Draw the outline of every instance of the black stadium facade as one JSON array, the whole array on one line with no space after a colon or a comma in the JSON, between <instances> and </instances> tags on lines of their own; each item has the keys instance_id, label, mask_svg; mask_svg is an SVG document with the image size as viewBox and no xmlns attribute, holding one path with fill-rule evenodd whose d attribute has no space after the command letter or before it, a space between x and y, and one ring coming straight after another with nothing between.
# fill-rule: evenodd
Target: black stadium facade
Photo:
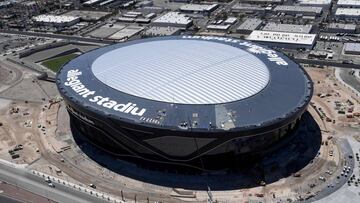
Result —
<instances>
[{"instance_id":1,"label":"black stadium facade","mask_svg":"<svg viewBox=\"0 0 360 203\"><path fill-rule=\"evenodd\" d=\"M71 119L71 125L94 145L114 155L143 164L165 165L178 168L185 166L207 170L225 168L239 161L263 156L269 148L273 148L296 127L307 107L313 93L313 84L304 70L281 53L248 41L230 38L205 36L178 36L143 39L112 45L94 50L80 56L64 65L57 75L57 86L67 106Z\"/></svg>"}]
</instances>

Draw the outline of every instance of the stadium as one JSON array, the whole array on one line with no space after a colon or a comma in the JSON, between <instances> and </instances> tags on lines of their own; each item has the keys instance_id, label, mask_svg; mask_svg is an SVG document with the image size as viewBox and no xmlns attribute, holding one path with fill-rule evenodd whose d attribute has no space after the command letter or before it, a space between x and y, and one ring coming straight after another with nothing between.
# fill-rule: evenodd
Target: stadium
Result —
<instances>
[{"instance_id":1,"label":"stadium","mask_svg":"<svg viewBox=\"0 0 360 203\"><path fill-rule=\"evenodd\" d=\"M184 36L164 37L135 40L103 47L81 55L64 65L57 74L57 86L66 104L70 117L72 127L94 145L113 155L136 163L174 167L190 167L202 170L210 170L228 167L240 162L263 156L280 143L298 126L312 96L313 84L304 70L298 65L282 54L266 47L247 41L232 38L203 36Z\"/></svg>"}]
</instances>

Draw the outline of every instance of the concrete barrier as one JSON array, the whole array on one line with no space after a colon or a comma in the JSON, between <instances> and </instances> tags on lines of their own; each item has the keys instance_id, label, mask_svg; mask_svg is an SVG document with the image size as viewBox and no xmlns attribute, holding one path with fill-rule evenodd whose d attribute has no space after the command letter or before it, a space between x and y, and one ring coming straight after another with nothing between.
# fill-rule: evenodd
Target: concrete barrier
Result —
<instances>
[{"instance_id":1,"label":"concrete barrier","mask_svg":"<svg viewBox=\"0 0 360 203\"><path fill-rule=\"evenodd\" d=\"M48 178L53 181L63 185L71 189L76 189L85 193L89 195L97 197L105 200L109 202L115 202L122 203L126 203L125 201L121 200L114 196L104 193L100 192L96 192L96 191L74 183L55 177L51 175L47 174L34 170L30 170L31 174L44 178Z\"/></svg>"}]
</instances>

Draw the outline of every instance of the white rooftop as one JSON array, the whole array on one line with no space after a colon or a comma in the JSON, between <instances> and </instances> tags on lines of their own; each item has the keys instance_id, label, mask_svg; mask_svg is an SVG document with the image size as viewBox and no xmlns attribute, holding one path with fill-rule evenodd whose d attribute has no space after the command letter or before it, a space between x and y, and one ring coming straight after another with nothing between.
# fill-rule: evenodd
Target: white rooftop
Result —
<instances>
[{"instance_id":1,"label":"white rooftop","mask_svg":"<svg viewBox=\"0 0 360 203\"><path fill-rule=\"evenodd\" d=\"M338 8L336 11L335 15L351 16L360 16L360 9L358 8Z\"/></svg>"},{"instance_id":2,"label":"white rooftop","mask_svg":"<svg viewBox=\"0 0 360 203\"><path fill-rule=\"evenodd\" d=\"M331 2L331 0L299 0L300 5L329 5Z\"/></svg>"},{"instance_id":3,"label":"white rooftop","mask_svg":"<svg viewBox=\"0 0 360 203\"><path fill-rule=\"evenodd\" d=\"M222 30L226 30L230 28L229 27L232 25L227 24L225 25L209 25L208 24L207 29Z\"/></svg>"},{"instance_id":4,"label":"white rooftop","mask_svg":"<svg viewBox=\"0 0 360 203\"><path fill-rule=\"evenodd\" d=\"M360 6L360 1L358 0L338 0L337 5L344 6Z\"/></svg>"},{"instance_id":5,"label":"white rooftop","mask_svg":"<svg viewBox=\"0 0 360 203\"><path fill-rule=\"evenodd\" d=\"M54 15L38 15L40 16L33 17L33 20L38 22L55 23L62 23L71 22L80 18L78 17L62 15L58 16Z\"/></svg>"},{"instance_id":6,"label":"white rooftop","mask_svg":"<svg viewBox=\"0 0 360 203\"><path fill-rule=\"evenodd\" d=\"M323 8L321 7L317 7L301 6L293 6L283 5L279 5L274 8L274 11L284 11L301 12L308 12L321 13L321 12Z\"/></svg>"},{"instance_id":7,"label":"white rooftop","mask_svg":"<svg viewBox=\"0 0 360 203\"><path fill-rule=\"evenodd\" d=\"M269 71L266 65L259 59L255 56L241 49L226 44L207 41L169 39L153 41L131 45L114 50L104 54L95 60L92 65L92 70L94 74L100 81L113 88L128 94L152 100L165 102L187 104L213 104L230 102L244 99L256 94L266 87L269 81Z\"/></svg>"},{"instance_id":8,"label":"white rooftop","mask_svg":"<svg viewBox=\"0 0 360 203\"><path fill-rule=\"evenodd\" d=\"M345 51L360 52L360 43L345 43L344 46Z\"/></svg>"},{"instance_id":9,"label":"white rooftop","mask_svg":"<svg viewBox=\"0 0 360 203\"><path fill-rule=\"evenodd\" d=\"M192 22L192 19L184 14L178 13L180 12L169 12L158 18L153 21L155 23L168 23L175 24L186 25Z\"/></svg>"},{"instance_id":10,"label":"white rooftop","mask_svg":"<svg viewBox=\"0 0 360 203\"><path fill-rule=\"evenodd\" d=\"M283 43L294 44L311 45L315 42L316 34L304 34L296 33L278 32L266 31L262 31L254 30L247 38L248 40L257 41L268 42Z\"/></svg>"},{"instance_id":11,"label":"white rooftop","mask_svg":"<svg viewBox=\"0 0 360 203\"><path fill-rule=\"evenodd\" d=\"M234 24L237 20L237 18L235 17L229 17L223 22L226 24Z\"/></svg>"},{"instance_id":12,"label":"white rooftop","mask_svg":"<svg viewBox=\"0 0 360 203\"><path fill-rule=\"evenodd\" d=\"M83 3L85 5L91 5L101 1L103 0L89 0Z\"/></svg>"},{"instance_id":13,"label":"white rooftop","mask_svg":"<svg viewBox=\"0 0 360 203\"><path fill-rule=\"evenodd\" d=\"M309 24L304 25L288 24L282 24L271 22L269 22L264 26L262 30L267 31L287 32L298 33L310 33L312 29L313 25Z\"/></svg>"},{"instance_id":14,"label":"white rooftop","mask_svg":"<svg viewBox=\"0 0 360 203\"><path fill-rule=\"evenodd\" d=\"M195 11L199 12L210 11L218 6L218 4L209 4L211 5L207 4L186 4L182 6L181 5L180 10L185 11L192 11L197 12Z\"/></svg>"}]
</instances>

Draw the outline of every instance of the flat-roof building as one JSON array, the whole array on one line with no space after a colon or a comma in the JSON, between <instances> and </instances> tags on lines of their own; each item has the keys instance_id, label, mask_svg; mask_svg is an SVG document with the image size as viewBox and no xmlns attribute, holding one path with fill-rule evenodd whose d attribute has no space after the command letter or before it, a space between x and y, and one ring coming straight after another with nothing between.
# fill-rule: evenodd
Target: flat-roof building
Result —
<instances>
[{"instance_id":1,"label":"flat-roof building","mask_svg":"<svg viewBox=\"0 0 360 203\"><path fill-rule=\"evenodd\" d=\"M301 6L314 6L329 7L331 3L331 0L300 0L298 1Z\"/></svg>"},{"instance_id":2,"label":"flat-roof building","mask_svg":"<svg viewBox=\"0 0 360 203\"><path fill-rule=\"evenodd\" d=\"M248 13L253 13L257 12L261 13L265 13L266 9L262 7L258 6L260 5L247 4L243 4L237 3L239 4L235 4L231 9L231 12L236 13L241 13L239 12Z\"/></svg>"},{"instance_id":3,"label":"flat-roof building","mask_svg":"<svg viewBox=\"0 0 360 203\"><path fill-rule=\"evenodd\" d=\"M145 31L144 35L147 36L151 37L156 36L167 36L176 35L180 34L181 30L180 28L176 27L151 27Z\"/></svg>"},{"instance_id":4,"label":"flat-roof building","mask_svg":"<svg viewBox=\"0 0 360 203\"><path fill-rule=\"evenodd\" d=\"M360 43L345 43L344 46L344 52L345 54L360 55Z\"/></svg>"},{"instance_id":5,"label":"flat-roof building","mask_svg":"<svg viewBox=\"0 0 360 203\"><path fill-rule=\"evenodd\" d=\"M225 31L229 29L231 25L228 24L224 25L216 25L210 24L212 25L208 25L206 28L209 30L216 30Z\"/></svg>"},{"instance_id":6,"label":"flat-roof building","mask_svg":"<svg viewBox=\"0 0 360 203\"><path fill-rule=\"evenodd\" d=\"M248 3L281 3L284 1L282 0L241 0L241 2Z\"/></svg>"},{"instance_id":7,"label":"flat-roof building","mask_svg":"<svg viewBox=\"0 0 360 203\"><path fill-rule=\"evenodd\" d=\"M187 28L191 26L193 22L192 19L184 14L177 12L169 12L161 16L153 21L152 24L152 25L157 26L174 27L178 27Z\"/></svg>"},{"instance_id":8,"label":"flat-roof building","mask_svg":"<svg viewBox=\"0 0 360 203\"><path fill-rule=\"evenodd\" d=\"M219 5L217 4L187 4L180 7L180 11L185 12L195 12L206 13L210 13L218 8Z\"/></svg>"},{"instance_id":9,"label":"flat-roof building","mask_svg":"<svg viewBox=\"0 0 360 203\"><path fill-rule=\"evenodd\" d=\"M135 18L131 17L119 17L117 20L121 22L124 22L131 23L135 21Z\"/></svg>"},{"instance_id":10,"label":"flat-roof building","mask_svg":"<svg viewBox=\"0 0 360 203\"><path fill-rule=\"evenodd\" d=\"M127 39L132 37L136 35L141 32L144 28L145 27L135 26L128 26L121 30L108 37L109 39L113 39L118 40Z\"/></svg>"},{"instance_id":11,"label":"flat-roof building","mask_svg":"<svg viewBox=\"0 0 360 203\"><path fill-rule=\"evenodd\" d=\"M237 28L237 32L244 34L249 34L254 30L258 29L262 24L262 20L255 18L248 18Z\"/></svg>"},{"instance_id":12,"label":"flat-roof building","mask_svg":"<svg viewBox=\"0 0 360 203\"><path fill-rule=\"evenodd\" d=\"M315 42L316 34L310 34L292 33L280 32L262 31L254 30L247 38L247 39L252 41L263 42L269 45L280 47L293 48L309 48L309 49L313 47Z\"/></svg>"},{"instance_id":13,"label":"flat-roof building","mask_svg":"<svg viewBox=\"0 0 360 203\"><path fill-rule=\"evenodd\" d=\"M360 1L358 0L338 0L337 5L337 6L342 7L360 7Z\"/></svg>"},{"instance_id":14,"label":"flat-roof building","mask_svg":"<svg viewBox=\"0 0 360 203\"><path fill-rule=\"evenodd\" d=\"M262 30L267 31L287 32L298 33L303 33L307 34L310 33L313 27L314 26L310 24L306 25L285 24L282 24L270 22L266 24Z\"/></svg>"},{"instance_id":15,"label":"flat-roof building","mask_svg":"<svg viewBox=\"0 0 360 203\"><path fill-rule=\"evenodd\" d=\"M97 21L102 19L111 14L110 12L99 11L81 10L72 10L64 14L65 15L69 16L78 17L82 20L85 21Z\"/></svg>"},{"instance_id":16,"label":"flat-roof building","mask_svg":"<svg viewBox=\"0 0 360 203\"><path fill-rule=\"evenodd\" d=\"M321 15L323 9L322 7L318 7L300 6L293 6L283 5L279 5L275 7L273 11L276 12L281 12L289 14L295 14L312 15L317 16Z\"/></svg>"},{"instance_id":17,"label":"flat-roof building","mask_svg":"<svg viewBox=\"0 0 360 203\"><path fill-rule=\"evenodd\" d=\"M355 33L356 31L356 26L355 24L351 24L335 23L330 23L327 28L328 33L329 32L338 33Z\"/></svg>"},{"instance_id":18,"label":"flat-roof building","mask_svg":"<svg viewBox=\"0 0 360 203\"><path fill-rule=\"evenodd\" d=\"M336 18L340 19L344 19L358 21L360 18L360 8L337 8L335 15Z\"/></svg>"},{"instance_id":19,"label":"flat-roof building","mask_svg":"<svg viewBox=\"0 0 360 203\"><path fill-rule=\"evenodd\" d=\"M105 1L106 0L89 0L87 1L86 1L82 4L85 6L92 6L98 4L99 4Z\"/></svg>"},{"instance_id":20,"label":"flat-roof building","mask_svg":"<svg viewBox=\"0 0 360 203\"><path fill-rule=\"evenodd\" d=\"M235 17L228 17L224 22L224 24L230 24L231 25L237 22L237 18Z\"/></svg>"},{"instance_id":21,"label":"flat-roof building","mask_svg":"<svg viewBox=\"0 0 360 203\"><path fill-rule=\"evenodd\" d=\"M74 25L80 21L80 19L81 18L77 17L62 15L58 16L54 15L41 15L33 17L33 21L38 24L46 25L51 26L62 27Z\"/></svg>"}]
</instances>

